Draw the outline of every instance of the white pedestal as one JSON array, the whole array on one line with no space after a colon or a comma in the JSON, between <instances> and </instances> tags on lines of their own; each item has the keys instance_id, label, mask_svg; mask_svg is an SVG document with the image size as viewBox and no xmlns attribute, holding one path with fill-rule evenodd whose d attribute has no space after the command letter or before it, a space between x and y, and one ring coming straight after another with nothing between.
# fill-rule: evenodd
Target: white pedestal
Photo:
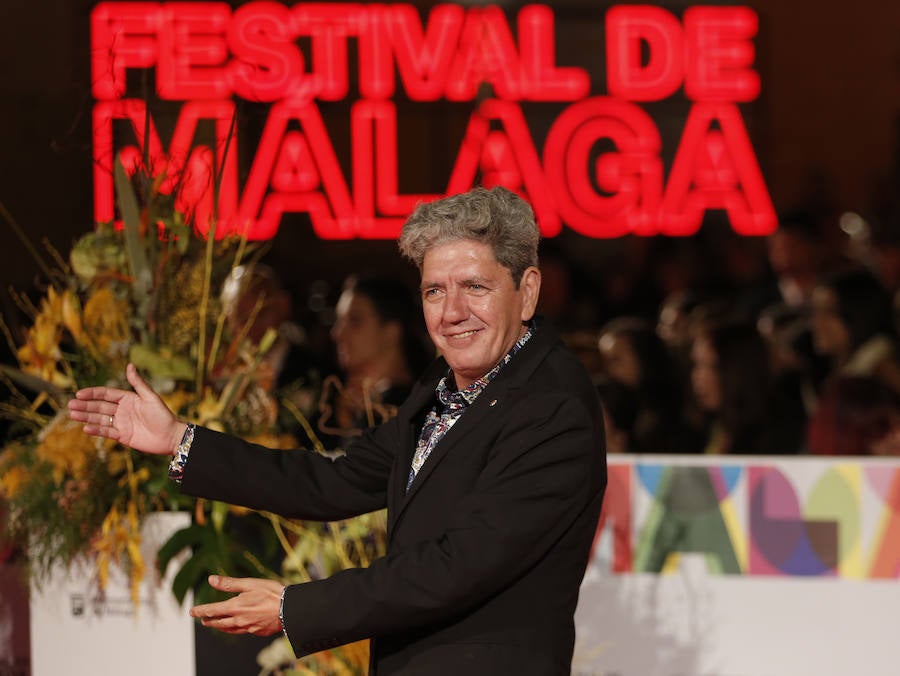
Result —
<instances>
[{"instance_id":1,"label":"white pedestal","mask_svg":"<svg viewBox=\"0 0 900 676\"><path fill-rule=\"evenodd\" d=\"M126 673L130 676L194 676L195 665L193 620L187 615L192 601L190 595L180 607L171 592L171 582L177 567L174 560L161 580L155 570L156 551L172 534L190 523L190 516L183 513L158 513L148 518L143 529L142 553L146 564L146 573L141 587L139 608L134 607L124 572L111 568L109 585L101 598L86 565L77 565L66 571L62 569L38 589L32 589L30 611L31 657L32 676L92 676Z\"/></svg>"}]
</instances>

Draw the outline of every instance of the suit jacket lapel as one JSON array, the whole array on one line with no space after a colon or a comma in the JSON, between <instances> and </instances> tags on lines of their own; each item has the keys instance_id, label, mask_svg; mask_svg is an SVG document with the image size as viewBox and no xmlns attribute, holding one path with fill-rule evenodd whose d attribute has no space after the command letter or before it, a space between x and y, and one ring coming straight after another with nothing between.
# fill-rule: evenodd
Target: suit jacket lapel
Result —
<instances>
[{"instance_id":1,"label":"suit jacket lapel","mask_svg":"<svg viewBox=\"0 0 900 676\"><path fill-rule=\"evenodd\" d=\"M451 428L433 449L418 473L410 489L405 496L404 507L426 481L430 475L446 456L450 450L460 445L465 436L476 430L481 422L491 411L490 400L491 394L495 389L492 382L465 411L461 417Z\"/></svg>"},{"instance_id":2,"label":"suit jacket lapel","mask_svg":"<svg viewBox=\"0 0 900 676\"><path fill-rule=\"evenodd\" d=\"M411 395L408 410L412 412L406 421L399 460L392 490L393 503L389 523L389 535L416 494L427 486L427 480L441 462L455 449L459 452L466 436L478 430L483 421L489 420L494 407L491 402L502 399L509 391L525 385L528 379L551 348L559 340L557 335L550 327L543 325L522 349L484 390L434 448L407 493L406 484L421 422L416 424L415 415L426 413L425 408L433 400L437 379L432 380L430 393L425 386L419 393Z\"/></svg>"}]
</instances>

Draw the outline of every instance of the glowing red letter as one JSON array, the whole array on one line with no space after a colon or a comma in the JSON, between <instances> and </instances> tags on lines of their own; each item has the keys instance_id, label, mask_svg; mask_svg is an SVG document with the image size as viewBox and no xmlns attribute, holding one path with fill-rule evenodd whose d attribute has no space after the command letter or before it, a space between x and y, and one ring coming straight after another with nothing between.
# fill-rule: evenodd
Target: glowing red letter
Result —
<instances>
[{"instance_id":1,"label":"glowing red letter","mask_svg":"<svg viewBox=\"0 0 900 676\"><path fill-rule=\"evenodd\" d=\"M522 78L525 97L531 100L562 101L572 101L586 97L590 89L589 75L584 69L575 67L559 68L554 65L555 57L554 17L551 9L544 5L530 5L522 9L518 17L518 28L523 74Z\"/></svg>"},{"instance_id":2,"label":"glowing red letter","mask_svg":"<svg viewBox=\"0 0 900 676\"><path fill-rule=\"evenodd\" d=\"M326 239L344 239L353 237L357 226L357 219L350 194L323 122L315 105L281 102L272 107L240 205L238 223L251 228L252 239L268 239L274 237L284 212L309 212L316 235ZM298 120L304 132L287 132L289 120ZM271 194L265 195L270 184L275 190Z\"/></svg>"},{"instance_id":3,"label":"glowing red letter","mask_svg":"<svg viewBox=\"0 0 900 676\"><path fill-rule=\"evenodd\" d=\"M159 62L157 74L157 92L162 99L180 100L225 98L231 94L225 67L228 59L228 52L225 35L230 17L230 9L226 3L164 3L161 15L161 25L159 35Z\"/></svg>"},{"instance_id":4,"label":"glowing red letter","mask_svg":"<svg viewBox=\"0 0 900 676\"><path fill-rule=\"evenodd\" d=\"M459 5L444 4L436 7L430 13L427 29L423 35L421 23L416 9L410 5L396 5L390 9L390 35L401 80L410 99L418 101L432 101L440 99L447 87L451 64L463 25L464 11Z\"/></svg>"},{"instance_id":5,"label":"glowing red letter","mask_svg":"<svg viewBox=\"0 0 900 676\"><path fill-rule=\"evenodd\" d=\"M352 114L352 148L353 184L356 209L360 219L357 234L364 238L396 238L406 218L418 202L435 200L440 195L412 194L401 195L398 190L397 133L397 112L393 103L384 101L361 101L354 104ZM376 206L379 213L388 217L376 218Z\"/></svg>"},{"instance_id":6,"label":"glowing red letter","mask_svg":"<svg viewBox=\"0 0 900 676\"><path fill-rule=\"evenodd\" d=\"M97 5L91 14L92 93L97 100L110 100L124 97L126 90L126 68L149 68L156 63L158 52L156 38L159 22L159 5L155 3L108 2Z\"/></svg>"},{"instance_id":7,"label":"glowing red letter","mask_svg":"<svg viewBox=\"0 0 900 676\"><path fill-rule=\"evenodd\" d=\"M449 100L458 101L474 100L481 82L491 83L498 98L517 100L522 98L521 68L516 47L504 14L498 6L489 6L482 8L469 9L460 41L459 50L452 67L453 78L448 82L446 96Z\"/></svg>"},{"instance_id":8,"label":"glowing red letter","mask_svg":"<svg viewBox=\"0 0 900 676\"><path fill-rule=\"evenodd\" d=\"M548 135L544 148L544 169L555 196L563 221L585 236L609 238L631 233L654 234L656 225L652 218L658 205L662 188L662 164L659 158L661 143L658 131L652 119L639 107L631 103L607 97L593 97L571 105L555 122ZM617 151L598 154L597 145L602 140L612 141Z\"/></svg>"},{"instance_id":9,"label":"glowing red letter","mask_svg":"<svg viewBox=\"0 0 900 676\"><path fill-rule=\"evenodd\" d=\"M485 185L502 184L513 191L524 193L533 206L543 236L554 236L560 233L561 226L549 188L521 109L517 104L489 99L481 104L477 112L472 116L460 149L447 189L448 195L467 191L476 181L478 170L482 173L481 183ZM501 123L504 130L490 131L491 120Z\"/></svg>"},{"instance_id":10,"label":"glowing red letter","mask_svg":"<svg viewBox=\"0 0 900 676\"><path fill-rule=\"evenodd\" d=\"M697 231L702 221L704 211L708 209L726 209L735 232L744 235L765 235L773 231L776 226L775 212L740 114L735 105L698 103L693 106L687 121L680 146L676 154L663 201L660 222L662 233L670 235L690 235ZM717 122L719 129L712 128L713 122Z\"/></svg>"},{"instance_id":11,"label":"glowing red letter","mask_svg":"<svg viewBox=\"0 0 900 676\"><path fill-rule=\"evenodd\" d=\"M647 101L660 100L673 94L680 86L683 74L683 40L680 22L666 9L652 6L614 6L606 14L607 38L607 68L608 90L611 95L634 101ZM644 44L648 48L649 59L647 65L642 65L642 48Z\"/></svg>"},{"instance_id":12,"label":"glowing red letter","mask_svg":"<svg viewBox=\"0 0 900 676\"><path fill-rule=\"evenodd\" d=\"M235 94L244 99L252 101L275 101L295 93L304 69L303 56L293 42L293 35L290 30L290 14L288 9L282 5L271 2L252 2L236 9L229 27L228 42L235 59L229 66Z\"/></svg>"},{"instance_id":13,"label":"glowing red letter","mask_svg":"<svg viewBox=\"0 0 900 676\"><path fill-rule=\"evenodd\" d=\"M684 15L686 60L685 71L685 94L693 100L733 102L753 101L759 95L760 87L759 75L751 68L755 57L755 51L751 39L756 35L758 22L756 13L747 7L694 7L687 10Z\"/></svg>"},{"instance_id":14,"label":"glowing red letter","mask_svg":"<svg viewBox=\"0 0 900 676\"><path fill-rule=\"evenodd\" d=\"M364 21L366 10L364 5L345 3L301 3L292 6L292 16L297 34L311 36L313 72L318 82L316 97L322 100L340 100L347 96L349 86L348 69L347 37L357 33L359 24Z\"/></svg>"},{"instance_id":15,"label":"glowing red letter","mask_svg":"<svg viewBox=\"0 0 900 676\"><path fill-rule=\"evenodd\" d=\"M205 231L210 227L210 220L215 210L224 228L216 232L223 235L235 211L237 202L237 136L231 128L234 116L234 104L230 101L187 102L181 109L168 152L164 151L144 101L129 99L97 103L94 108L94 160L95 218L97 222L112 222L115 216L113 176L112 171L114 155L113 120L129 120L139 148L124 146L119 150L125 157L140 158L146 153L151 164L146 169L153 177L166 175L159 189L162 194L170 194L178 188L176 206L182 213L192 215L198 230ZM200 120L213 120L215 124L215 152L204 146L192 146ZM213 208L215 168L221 168L218 204Z\"/></svg>"}]
</instances>

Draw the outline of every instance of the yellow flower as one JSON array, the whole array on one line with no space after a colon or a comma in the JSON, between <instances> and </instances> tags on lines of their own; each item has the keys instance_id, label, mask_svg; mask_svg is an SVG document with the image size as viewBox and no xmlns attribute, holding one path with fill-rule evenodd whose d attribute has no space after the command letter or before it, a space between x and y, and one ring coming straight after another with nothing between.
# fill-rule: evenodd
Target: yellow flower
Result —
<instances>
[{"instance_id":1,"label":"yellow flower","mask_svg":"<svg viewBox=\"0 0 900 676\"><path fill-rule=\"evenodd\" d=\"M224 431L224 427L221 423L220 419L223 408L223 401L208 387L204 388L203 397L196 407L196 420L198 424L220 431Z\"/></svg>"},{"instance_id":2,"label":"yellow flower","mask_svg":"<svg viewBox=\"0 0 900 676\"><path fill-rule=\"evenodd\" d=\"M140 548L141 543L140 524L137 505L129 499L125 516L115 505L110 509L104 519L99 532L92 541L91 548L97 558L98 585L102 591L109 581L110 563L121 563L127 558L131 596L136 608L139 604L139 591L146 567Z\"/></svg>"},{"instance_id":3,"label":"yellow flower","mask_svg":"<svg viewBox=\"0 0 900 676\"><path fill-rule=\"evenodd\" d=\"M68 387L71 383L70 379L58 370L57 366L62 357L59 345L62 333L59 323L49 314L42 313L37 316L33 325L29 330L24 344L17 351L17 356L24 372L37 376L59 387Z\"/></svg>"},{"instance_id":4,"label":"yellow flower","mask_svg":"<svg viewBox=\"0 0 900 676\"><path fill-rule=\"evenodd\" d=\"M63 297L57 293L55 288L51 286L48 290L48 295L42 300L42 314L58 324L62 323L63 315Z\"/></svg>"},{"instance_id":5,"label":"yellow flower","mask_svg":"<svg viewBox=\"0 0 900 676\"><path fill-rule=\"evenodd\" d=\"M356 674L363 673L368 663L369 653L370 648L368 639L338 647L337 648L320 652L297 661L295 668L311 670L309 672L301 671L301 673L327 673L333 676L352 676Z\"/></svg>"},{"instance_id":6,"label":"yellow flower","mask_svg":"<svg viewBox=\"0 0 900 676\"><path fill-rule=\"evenodd\" d=\"M182 389L178 389L167 393L161 393L160 396L169 409L177 414L182 411L191 402L193 395Z\"/></svg>"},{"instance_id":7,"label":"yellow flower","mask_svg":"<svg viewBox=\"0 0 900 676\"><path fill-rule=\"evenodd\" d=\"M118 299L109 287L103 286L94 291L85 303L82 320L84 333L96 356L102 359L117 358L124 363L128 350L129 327L127 318L129 313L129 308L127 303Z\"/></svg>"},{"instance_id":8,"label":"yellow flower","mask_svg":"<svg viewBox=\"0 0 900 676\"><path fill-rule=\"evenodd\" d=\"M98 455L98 446L92 438L82 432L81 424L62 416L55 419L43 432L35 452L37 458L51 464L54 482L58 485L68 476L82 478L88 465L94 462Z\"/></svg>"},{"instance_id":9,"label":"yellow flower","mask_svg":"<svg viewBox=\"0 0 900 676\"><path fill-rule=\"evenodd\" d=\"M29 473L20 465L12 464L0 474L0 495L2 495L8 500L14 500L22 486L26 484L29 478Z\"/></svg>"},{"instance_id":10,"label":"yellow flower","mask_svg":"<svg viewBox=\"0 0 900 676\"><path fill-rule=\"evenodd\" d=\"M67 289L64 293L62 299L62 303L61 316L63 325L66 327L77 343L84 344L86 336L84 335L81 317L81 309L79 299L71 289Z\"/></svg>"},{"instance_id":11,"label":"yellow flower","mask_svg":"<svg viewBox=\"0 0 900 676\"><path fill-rule=\"evenodd\" d=\"M78 299L69 288L60 294L51 286L41 304L41 309L27 335L25 343L17 350L17 356L24 372L31 374L62 388L73 386L71 378L59 369L59 362L63 359L60 345L64 326L78 342L84 339L78 308Z\"/></svg>"},{"instance_id":12,"label":"yellow flower","mask_svg":"<svg viewBox=\"0 0 900 676\"><path fill-rule=\"evenodd\" d=\"M268 432L264 432L254 435L248 435L244 437L245 440L252 443L275 449L291 449L296 448L300 445L297 440L293 435L285 433Z\"/></svg>"},{"instance_id":13,"label":"yellow flower","mask_svg":"<svg viewBox=\"0 0 900 676\"><path fill-rule=\"evenodd\" d=\"M127 472L129 465L129 450L118 448L110 451L106 457L106 466L109 474L114 477Z\"/></svg>"},{"instance_id":14,"label":"yellow flower","mask_svg":"<svg viewBox=\"0 0 900 676\"><path fill-rule=\"evenodd\" d=\"M366 639L342 646L341 651L342 655L352 670L350 673L361 673L356 670L367 665L369 661L370 641Z\"/></svg>"}]
</instances>

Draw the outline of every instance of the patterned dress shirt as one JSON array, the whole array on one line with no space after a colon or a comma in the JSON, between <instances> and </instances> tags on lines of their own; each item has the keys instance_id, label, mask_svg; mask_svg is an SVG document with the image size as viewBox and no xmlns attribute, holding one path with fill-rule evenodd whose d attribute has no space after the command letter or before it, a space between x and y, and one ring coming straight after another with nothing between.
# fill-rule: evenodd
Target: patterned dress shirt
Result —
<instances>
[{"instance_id":1,"label":"patterned dress shirt","mask_svg":"<svg viewBox=\"0 0 900 676\"><path fill-rule=\"evenodd\" d=\"M462 390L451 390L449 384L452 373L450 370L439 382L435 391L438 402L429 412L418 438L416 449L412 462L406 488L408 492L418 473L434 448L487 386L530 338L533 334L533 326L531 326L494 368Z\"/></svg>"}]
</instances>

